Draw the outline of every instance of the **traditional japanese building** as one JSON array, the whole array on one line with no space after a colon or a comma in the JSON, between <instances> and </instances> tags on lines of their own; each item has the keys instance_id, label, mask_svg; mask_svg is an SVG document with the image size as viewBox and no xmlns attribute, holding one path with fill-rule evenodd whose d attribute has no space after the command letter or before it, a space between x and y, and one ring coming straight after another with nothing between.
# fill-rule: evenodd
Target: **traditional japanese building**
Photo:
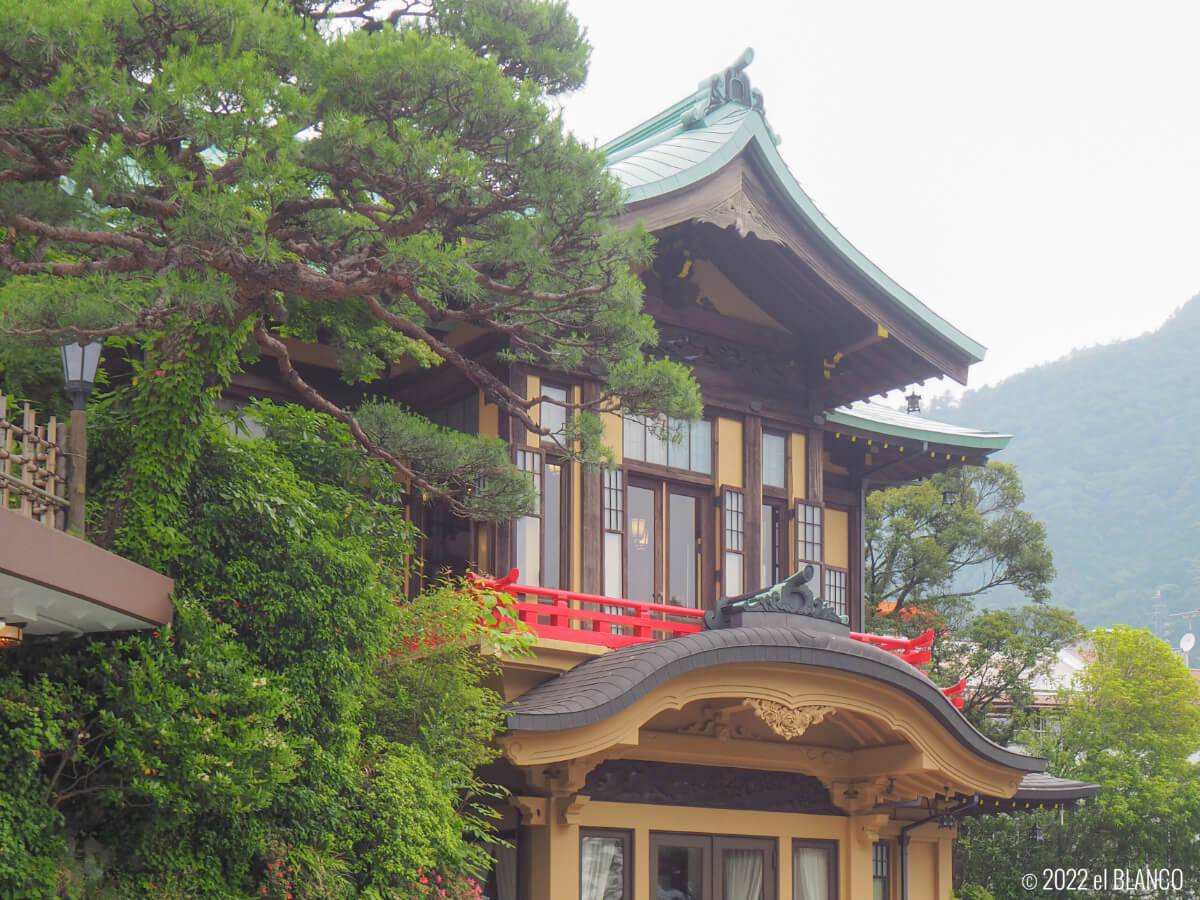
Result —
<instances>
[{"instance_id":1,"label":"traditional japanese building","mask_svg":"<svg viewBox=\"0 0 1200 900\"><path fill-rule=\"evenodd\" d=\"M660 351L691 366L704 394L702 420L666 423L679 439L667 440L653 422L612 412L603 416L616 465L598 471L572 463L552 436L564 423L562 405L533 407L547 438L511 423L464 378L449 370L399 372L379 389L452 428L503 438L539 490L534 512L506 526L472 526L429 506L423 513L426 568L513 574L500 581L538 638L533 657L504 659L502 689L509 705L502 760L487 774L512 792L489 896L497 900L783 900L949 897L952 842L959 817L1006 809L1072 804L1096 788L1042 774L1045 762L995 746L973 728L948 696L919 670L922 646L863 635L863 508L869 489L984 460L1009 442L1005 435L944 425L869 401L872 396L941 375L963 382L985 349L916 299L861 254L823 216L788 169L746 71L749 52L684 99L602 147L629 200L623 223L642 222L657 237L656 258L644 272L645 309L659 323ZM459 325L443 339L502 375L527 398L585 402L600 396L599 373L564 374L499 361L503 338ZM296 347L294 361L333 368L322 347ZM269 395L273 387L245 375L242 388Z\"/></svg>"}]
</instances>

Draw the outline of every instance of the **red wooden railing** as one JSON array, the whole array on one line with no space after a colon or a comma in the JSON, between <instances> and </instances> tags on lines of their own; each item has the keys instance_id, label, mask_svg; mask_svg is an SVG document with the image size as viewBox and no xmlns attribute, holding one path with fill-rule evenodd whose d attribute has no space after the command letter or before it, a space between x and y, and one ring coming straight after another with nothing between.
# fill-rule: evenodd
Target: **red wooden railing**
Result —
<instances>
[{"instance_id":1,"label":"red wooden railing","mask_svg":"<svg viewBox=\"0 0 1200 900\"><path fill-rule=\"evenodd\" d=\"M528 626L538 637L613 648L665 639L702 631L703 611L684 607L614 598L571 591L518 584L519 571L514 568L506 575L493 580L471 575L473 581L482 588L503 592L515 598L513 604L518 620ZM851 632L849 637L892 653L902 660L918 668L929 663L935 632L930 629L917 638L907 639ZM957 709L963 708L964 679L956 685L941 689Z\"/></svg>"},{"instance_id":2,"label":"red wooden railing","mask_svg":"<svg viewBox=\"0 0 1200 900\"><path fill-rule=\"evenodd\" d=\"M703 610L526 585L517 584L518 570L513 568L507 575L491 580L475 578L480 587L504 592L515 598L514 606L518 618L540 637L615 648L632 644L649 642L702 631Z\"/></svg>"}]
</instances>

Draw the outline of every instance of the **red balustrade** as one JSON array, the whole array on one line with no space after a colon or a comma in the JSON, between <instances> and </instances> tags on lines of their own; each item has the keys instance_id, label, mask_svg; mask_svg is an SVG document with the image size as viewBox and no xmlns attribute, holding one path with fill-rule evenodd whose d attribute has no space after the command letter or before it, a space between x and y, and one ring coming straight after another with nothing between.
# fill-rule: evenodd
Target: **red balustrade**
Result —
<instances>
[{"instance_id":1,"label":"red balustrade","mask_svg":"<svg viewBox=\"0 0 1200 900\"><path fill-rule=\"evenodd\" d=\"M513 568L507 575L492 580L475 578L480 587L503 592L513 597L517 618L528 626L538 637L614 648L637 643L644 643L702 631L703 611L684 607L629 600L564 590L517 584L518 570Z\"/></svg>"},{"instance_id":2,"label":"red balustrade","mask_svg":"<svg viewBox=\"0 0 1200 900\"><path fill-rule=\"evenodd\" d=\"M515 568L505 575L493 580L470 576L479 587L505 593L514 598L513 608L519 621L527 625L538 637L613 648L671 638L702 631L703 610L518 584L519 571ZM916 667L930 663L935 631L930 628L919 637L908 639L850 632L851 638L877 647ZM957 709L963 708L964 680L942 691ZM504 620L498 617L496 625L503 626Z\"/></svg>"}]
</instances>

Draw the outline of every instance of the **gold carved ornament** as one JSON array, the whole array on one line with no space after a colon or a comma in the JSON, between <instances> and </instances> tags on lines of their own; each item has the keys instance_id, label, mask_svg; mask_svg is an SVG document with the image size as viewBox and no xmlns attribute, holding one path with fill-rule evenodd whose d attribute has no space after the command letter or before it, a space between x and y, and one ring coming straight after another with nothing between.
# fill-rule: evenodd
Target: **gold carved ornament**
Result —
<instances>
[{"instance_id":1,"label":"gold carved ornament","mask_svg":"<svg viewBox=\"0 0 1200 900\"><path fill-rule=\"evenodd\" d=\"M825 717L835 713L836 709L830 706L812 705L796 707L774 701L752 698L745 700L745 704L753 708L760 719L778 735L788 740L802 736L810 726L820 723Z\"/></svg>"}]
</instances>

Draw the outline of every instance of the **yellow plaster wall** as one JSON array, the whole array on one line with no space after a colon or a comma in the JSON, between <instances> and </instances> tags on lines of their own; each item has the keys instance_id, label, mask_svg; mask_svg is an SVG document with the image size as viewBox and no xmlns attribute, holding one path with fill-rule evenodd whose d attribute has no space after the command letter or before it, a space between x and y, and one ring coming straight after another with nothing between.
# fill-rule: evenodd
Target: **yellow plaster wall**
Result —
<instances>
[{"instance_id":1,"label":"yellow plaster wall","mask_svg":"<svg viewBox=\"0 0 1200 900\"><path fill-rule=\"evenodd\" d=\"M949 878L940 876L939 865L941 855L939 843L935 835L929 840L924 834L918 835L921 830L914 830L908 849L908 866L909 896L915 898L929 898L929 900L943 900L949 896Z\"/></svg>"},{"instance_id":2,"label":"yellow plaster wall","mask_svg":"<svg viewBox=\"0 0 1200 900\"><path fill-rule=\"evenodd\" d=\"M718 484L739 488L743 487L743 423L738 420L726 418L718 418L717 425Z\"/></svg>"},{"instance_id":3,"label":"yellow plaster wall","mask_svg":"<svg viewBox=\"0 0 1200 900\"><path fill-rule=\"evenodd\" d=\"M484 393L480 390L479 395L479 435L484 436L498 437L499 433L499 410L497 405L486 401Z\"/></svg>"},{"instance_id":4,"label":"yellow plaster wall","mask_svg":"<svg viewBox=\"0 0 1200 900\"><path fill-rule=\"evenodd\" d=\"M526 399L532 399L541 395L541 381L538 375L526 375ZM541 436L526 430L526 443L536 447L541 445ZM536 404L529 409L529 414L534 423L540 425L540 406Z\"/></svg>"},{"instance_id":5,"label":"yellow plaster wall","mask_svg":"<svg viewBox=\"0 0 1200 900\"><path fill-rule=\"evenodd\" d=\"M615 465L619 466L623 464L623 420L621 415L617 413L604 412L600 414L604 429L604 442L613 453Z\"/></svg>"},{"instance_id":6,"label":"yellow plaster wall","mask_svg":"<svg viewBox=\"0 0 1200 900\"><path fill-rule=\"evenodd\" d=\"M716 310L723 315L782 331L787 331L781 324L758 306L727 279L723 273L708 259L694 259L690 268L692 280L700 290L701 296L707 299Z\"/></svg>"},{"instance_id":7,"label":"yellow plaster wall","mask_svg":"<svg viewBox=\"0 0 1200 900\"><path fill-rule=\"evenodd\" d=\"M806 438L804 434L794 433L790 437L790 476L789 495L792 501L805 499L806 495L807 482L805 469L806 457Z\"/></svg>"},{"instance_id":8,"label":"yellow plaster wall","mask_svg":"<svg viewBox=\"0 0 1200 900\"><path fill-rule=\"evenodd\" d=\"M824 560L827 565L840 568L849 568L849 516L847 511L826 508L824 516L825 522L825 533Z\"/></svg>"}]
</instances>

